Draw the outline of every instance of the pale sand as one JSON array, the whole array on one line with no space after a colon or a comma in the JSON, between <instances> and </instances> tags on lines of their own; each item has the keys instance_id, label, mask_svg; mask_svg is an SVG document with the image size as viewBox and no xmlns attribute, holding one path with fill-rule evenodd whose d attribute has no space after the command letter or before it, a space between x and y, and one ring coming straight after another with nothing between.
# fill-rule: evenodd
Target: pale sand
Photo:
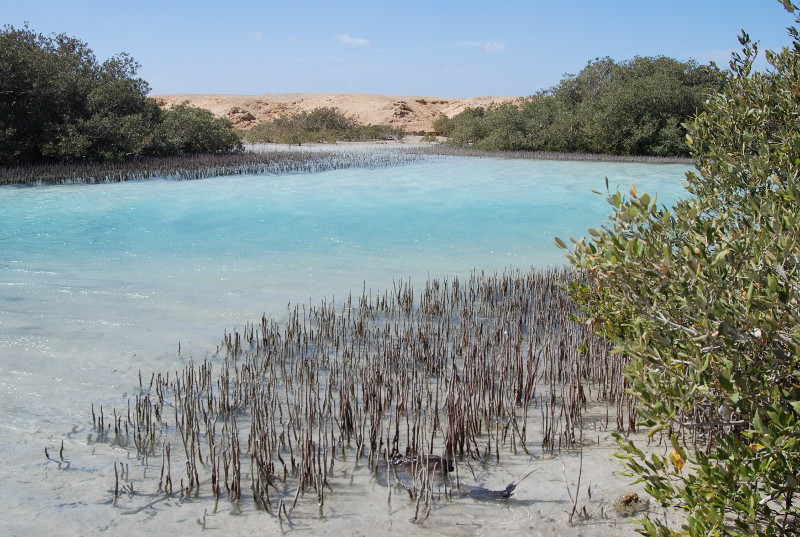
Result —
<instances>
[{"instance_id":1,"label":"pale sand","mask_svg":"<svg viewBox=\"0 0 800 537\"><path fill-rule=\"evenodd\" d=\"M415 524L416 504L406 491L381 485L371 476L365 461L338 460L329 480L333 488L325 490L325 502L321 510L312 491L300 497L288 523L254 507L248 480L249 462L242 463L244 500L239 512L224 498L216 505L207 480L203 482L200 496L182 499L177 492L169 498L157 492L160 456L151 457L149 470L129 451L107 444L88 444L84 441L86 430L80 430L64 443L69 469L59 469L57 463L41 458L12 467L23 471L0 468L5 487L20 491L9 499L0 514L0 523L5 535L61 535L67 537L102 535L125 535L131 537L153 537L163 535L199 535L215 537L271 535L308 536L457 537L491 536L514 537L635 537L637 526L614 509L619 497L632 493L647 499L641 485L631 485L613 454L617 449L608 432L587 432L582 461L579 450L567 450L549 457L532 444L531 456L503 454L505 462L500 466L490 463L484 468L475 461L459 461L460 479L466 484L501 490L513 480L538 470L520 484L509 500L478 501L471 498L446 498L439 487L434 488L437 499L427 520ZM125 482L133 491L126 489L112 506L115 461L129 466ZM176 487L186 475L179 446L174 446L172 472ZM649 515L678 521L651 500ZM284 500L291 508L297 479L289 478ZM60 437L50 446L52 455L58 454ZM574 503L578 509L572 523L568 519ZM638 435L640 447L644 447L643 435ZM16 463L18 456L12 454L10 463ZM664 451L652 446L648 451ZM35 490L37 501L30 501Z\"/></svg>"},{"instance_id":2,"label":"pale sand","mask_svg":"<svg viewBox=\"0 0 800 537\"><path fill-rule=\"evenodd\" d=\"M335 107L364 124L379 124L399 127L411 134L433 133L433 122L443 116L452 117L469 107L485 107L506 102L518 101L522 97L491 96L460 98L446 98L423 96L366 94L354 93L284 93L279 94L245 95L188 94L152 95L161 106L169 106L186 101L191 105L209 110L217 116L229 118L237 129L248 129L260 121L321 107Z\"/></svg>"}]
</instances>

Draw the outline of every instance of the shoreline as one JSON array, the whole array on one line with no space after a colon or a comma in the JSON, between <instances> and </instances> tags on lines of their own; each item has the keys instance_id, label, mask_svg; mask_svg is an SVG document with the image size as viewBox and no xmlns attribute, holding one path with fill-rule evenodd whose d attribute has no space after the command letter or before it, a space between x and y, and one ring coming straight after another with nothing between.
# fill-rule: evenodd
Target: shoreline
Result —
<instances>
[{"instance_id":1,"label":"shoreline","mask_svg":"<svg viewBox=\"0 0 800 537\"><path fill-rule=\"evenodd\" d=\"M93 519L108 520L130 535L185 530L195 523L214 534L233 529L237 534L258 534L259 528L279 531L286 525L302 535L320 532L343 534L352 524L388 535L421 535L430 530L443 535L464 537L505 525L506 535L529 535L531 528L546 529L559 535L634 535L636 527L628 518L649 509L652 516L673 516L648 500L641 485L632 485L615 459L614 418L609 419L609 408L620 408L614 402L600 396L599 386L587 378L584 403L570 400L552 376L523 398L529 412L503 416L509 410L492 405L482 411L478 406L468 412L499 414L488 419L485 431L467 442L467 454L458 455L450 485L438 483L432 470L408 484L382 483L375 475L377 463L388 451L389 439L381 433L396 422L401 446L421 447L420 452L438 451L446 443L443 414L441 430L423 428L426 433L421 441L407 431L409 418L417 425L419 413L429 417L444 411L445 392L461 393L456 385L477 377L467 374L477 364L466 356L459 362L463 377L434 374L431 364L443 357L428 355L420 346L405 349L417 363L427 365L409 374L417 381L404 383L398 370L383 387L379 378L366 382L372 370L371 354L358 355L329 348L327 328L344 327L346 323L331 321L337 317L342 320L366 308L370 316L381 314L374 327L405 318L424 342L451 313L426 314L423 301L411 319L365 290L357 309L324 301L319 310L308 309L310 334L304 325L262 322L262 334L232 331L226 338L221 353L193 366L191 360L182 373L176 370L172 388L159 372L155 388L141 385L136 395L136 420L127 422L133 430L85 425L86 442L66 434L66 458L60 454L57 436L49 445L50 454L44 468L57 491L66 494L77 482L91 483L92 490L85 490L80 511ZM264 379L292 378L300 380L282 385L280 397L255 397L238 410L236 421L228 422L223 406L218 406L220 384L210 376L212 362L217 377L230 379L232 385L261 386L250 381L256 378L250 375L261 368ZM378 389L376 393L395 397L386 409L373 408L367 389L362 397L340 399L324 388L350 378ZM517 296L528 278L561 278L559 272L512 272L486 281L498 293L494 282L509 284L508 294ZM472 489L501 490L533 471L536 475L520 484L512 497L498 501L471 498L462 492ZM229 452L239 461L242 456L242 471L233 470L229 491L213 488L215 463L224 467L226 489L228 486L228 463L213 454ZM435 397L440 402L432 409L429 403L405 414L398 402L411 395L411 387ZM560 410L549 416L542 405L552 392L560 409L585 404L578 423L566 423ZM178 412L192 414L194 407L207 409L213 420L205 420L198 430L185 432L179 425ZM380 446L366 439L349 438L336 416L352 402L354 431L369 434L373 442L380 435ZM277 347L267 351L266 342L310 341L311 349L320 345L325 351L307 356ZM335 404L303 406L306 393L301 384L320 386L319 398L331 393ZM523 304L496 301L500 309L478 322L494 325ZM168 423L172 412L159 417L158 409L175 396L175 423ZM119 477L108 471L108 460L130 460ZM238 453L224 438L235 437L250 453ZM324 476L326 486L302 477L310 470ZM449 303L454 312L473 308L460 300ZM487 425L496 422L514 421L514 428L501 429ZM172 442L172 465L159 449ZM465 281L463 297L486 295L465 290L472 287L472 279ZM173 475L165 489L160 486L166 464L166 476ZM642 441L646 432L629 432L625 435ZM382 424L373 432L367 425L374 417ZM217 426L217 416L233 432L227 433ZM124 416L125 395L114 415ZM507 399L512 391L501 389L495 397ZM544 351L543 365L557 355ZM447 291L434 285L428 288L447 296ZM274 360L252 360L252 356L270 356ZM453 336L451 343L457 347L462 336ZM656 441L647 451L663 449ZM208 374L210 382L193 380ZM264 347L252 344L263 337ZM424 494L430 477L430 496ZM532 313L529 318L549 322ZM235 363L249 364L248 368L237 368ZM295 423L300 433L290 434ZM353 361L335 359L350 355ZM287 465L291 462L292 472L287 476ZM468 344L480 344L480 336ZM57 505L52 513L64 513Z\"/></svg>"},{"instance_id":2,"label":"shoreline","mask_svg":"<svg viewBox=\"0 0 800 537\"><path fill-rule=\"evenodd\" d=\"M89 163L45 163L7 168L0 166L0 186L59 184L106 183L134 180L169 179L187 180L247 173L268 173L315 172L348 167L366 167L399 165L430 157L440 156L542 160L693 165L693 160L688 158L521 151L489 150L451 146L441 143L422 142L420 136L409 136L410 140L390 141L316 143L297 145L267 143L246 145L247 150L242 153L214 155L186 155L178 157L151 157L119 162Z\"/></svg>"},{"instance_id":3,"label":"shoreline","mask_svg":"<svg viewBox=\"0 0 800 537\"><path fill-rule=\"evenodd\" d=\"M458 146L450 146L446 144L430 144L428 153L453 156L518 159L601 162L644 163L661 164L682 164L693 165L694 159L687 157L670 157L639 155L621 155L590 153L581 153L546 151L500 150L489 150Z\"/></svg>"}]
</instances>

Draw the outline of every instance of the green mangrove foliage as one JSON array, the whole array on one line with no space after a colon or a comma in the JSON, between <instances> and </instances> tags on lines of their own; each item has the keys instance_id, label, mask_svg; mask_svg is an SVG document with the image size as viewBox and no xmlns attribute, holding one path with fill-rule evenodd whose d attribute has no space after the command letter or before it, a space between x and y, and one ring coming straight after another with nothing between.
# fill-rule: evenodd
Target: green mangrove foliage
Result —
<instances>
[{"instance_id":1,"label":"green mangrove foliage","mask_svg":"<svg viewBox=\"0 0 800 537\"><path fill-rule=\"evenodd\" d=\"M577 75L566 75L558 85L517 103L506 103L486 108L470 108L451 118L442 117L433 124L437 132L448 137L448 144L469 145L484 149L581 152L608 154L670 156L688 156L683 123L701 109L709 91L719 89L721 80L718 69L691 61L683 62L665 57L639 57L619 63L607 57L593 60Z\"/></svg>"},{"instance_id":2,"label":"green mangrove foliage","mask_svg":"<svg viewBox=\"0 0 800 537\"><path fill-rule=\"evenodd\" d=\"M227 121L217 119L203 111L181 107L164 112L147 95L150 86L136 75L139 65L128 54L120 54L100 63L86 43L61 33L51 37L38 34L26 26L20 29L7 25L0 32L0 165L15 165L51 161L111 161L146 155L178 155L189 152L225 152L239 149L242 145L239 136Z\"/></svg>"},{"instance_id":3,"label":"green mangrove foliage","mask_svg":"<svg viewBox=\"0 0 800 537\"><path fill-rule=\"evenodd\" d=\"M241 150L241 135L233 129L230 121L226 118L215 117L210 111L182 103L162 111L160 120L149 134L145 153L154 156L175 156L189 154L224 153Z\"/></svg>"},{"instance_id":4,"label":"green mangrove foliage","mask_svg":"<svg viewBox=\"0 0 800 537\"><path fill-rule=\"evenodd\" d=\"M250 129L246 134L247 140L252 143L269 142L296 144L319 142L354 141L387 140L400 140L406 135L402 129L385 125L364 125L335 107L320 107L309 111L304 111L288 116L281 116L269 121L259 123Z\"/></svg>"},{"instance_id":5,"label":"green mangrove foliage","mask_svg":"<svg viewBox=\"0 0 800 537\"><path fill-rule=\"evenodd\" d=\"M590 237L574 241L569 260L588 275L587 283L572 286L572 294L598 330L631 359L626 374L630 392L641 402L640 414L652 438L666 438L669 447L662 453L646 456L632 441L619 437L625 465L660 503L682 509L686 520L679 530L653 518L642 520L642 534L652 536L738 536L797 535L800 530L800 298L800 90L800 35L791 27L792 47L765 54L770 66L764 73L752 69L758 48L745 33L740 39L744 51L734 54L722 90L710 97L704 111L689 124L689 143L699 173L687 174L689 197L670 208L659 207L655 197L630 188L630 195L609 194L614 213L602 228L589 230ZM798 23L798 7L783 1Z\"/></svg>"}]
</instances>

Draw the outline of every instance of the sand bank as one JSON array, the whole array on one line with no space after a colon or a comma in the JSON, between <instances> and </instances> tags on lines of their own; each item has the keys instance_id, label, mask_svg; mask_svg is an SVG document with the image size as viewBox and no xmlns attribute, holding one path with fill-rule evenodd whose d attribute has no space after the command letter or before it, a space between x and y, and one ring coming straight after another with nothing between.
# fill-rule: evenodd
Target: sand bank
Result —
<instances>
[{"instance_id":1,"label":"sand bank","mask_svg":"<svg viewBox=\"0 0 800 537\"><path fill-rule=\"evenodd\" d=\"M217 116L230 118L236 128L245 130L259 122L321 107L335 107L365 124L380 124L396 126L410 133L428 133L433 131L433 122L442 116L451 117L470 107L485 107L495 103L502 103L517 100L521 97L501 96L489 96L458 98L445 98L425 96L364 94L356 93L283 93L255 95L186 94L155 95L151 96L163 107L186 101L191 105L209 110Z\"/></svg>"}]
</instances>

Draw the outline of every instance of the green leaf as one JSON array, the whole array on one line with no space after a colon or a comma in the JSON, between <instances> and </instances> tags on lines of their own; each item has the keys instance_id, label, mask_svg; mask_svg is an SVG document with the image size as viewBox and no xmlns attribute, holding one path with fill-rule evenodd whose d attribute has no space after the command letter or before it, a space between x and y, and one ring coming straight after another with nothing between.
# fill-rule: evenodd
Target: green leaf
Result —
<instances>
[{"instance_id":1,"label":"green leaf","mask_svg":"<svg viewBox=\"0 0 800 537\"><path fill-rule=\"evenodd\" d=\"M716 255L713 261L712 260L712 265L716 265L726 257L730 253L730 249L725 249L716 254Z\"/></svg>"},{"instance_id":2,"label":"green leaf","mask_svg":"<svg viewBox=\"0 0 800 537\"><path fill-rule=\"evenodd\" d=\"M774 275L770 274L767 278L767 286L769 290L773 292L777 292L778 283L777 279Z\"/></svg>"},{"instance_id":3,"label":"green leaf","mask_svg":"<svg viewBox=\"0 0 800 537\"><path fill-rule=\"evenodd\" d=\"M730 392L734 392L734 386L729 376L729 373L725 372L720 375L719 380L720 384L725 391Z\"/></svg>"},{"instance_id":4,"label":"green leaf","mask_svg":"<svg viewBox=\"0 0 800 537\"><path fill-rule=\"evenodd\" d=\"M753 419L753 425L755 429L759 432L763 434L767 434L769 432L762 421L759 413L757 412Z\"/></svg>"},{"instance_id":5,"label":"green leaf","mask_svg":"<svg viewBox=\"0 0 800 537\"><path fill-rule=\"evenodd\" d=\"M661 431L665 430L668 426L668 424L662 423L654 426L649 429L647 437L652 438L653 436Z\"/></svg>"}]
</instances>

